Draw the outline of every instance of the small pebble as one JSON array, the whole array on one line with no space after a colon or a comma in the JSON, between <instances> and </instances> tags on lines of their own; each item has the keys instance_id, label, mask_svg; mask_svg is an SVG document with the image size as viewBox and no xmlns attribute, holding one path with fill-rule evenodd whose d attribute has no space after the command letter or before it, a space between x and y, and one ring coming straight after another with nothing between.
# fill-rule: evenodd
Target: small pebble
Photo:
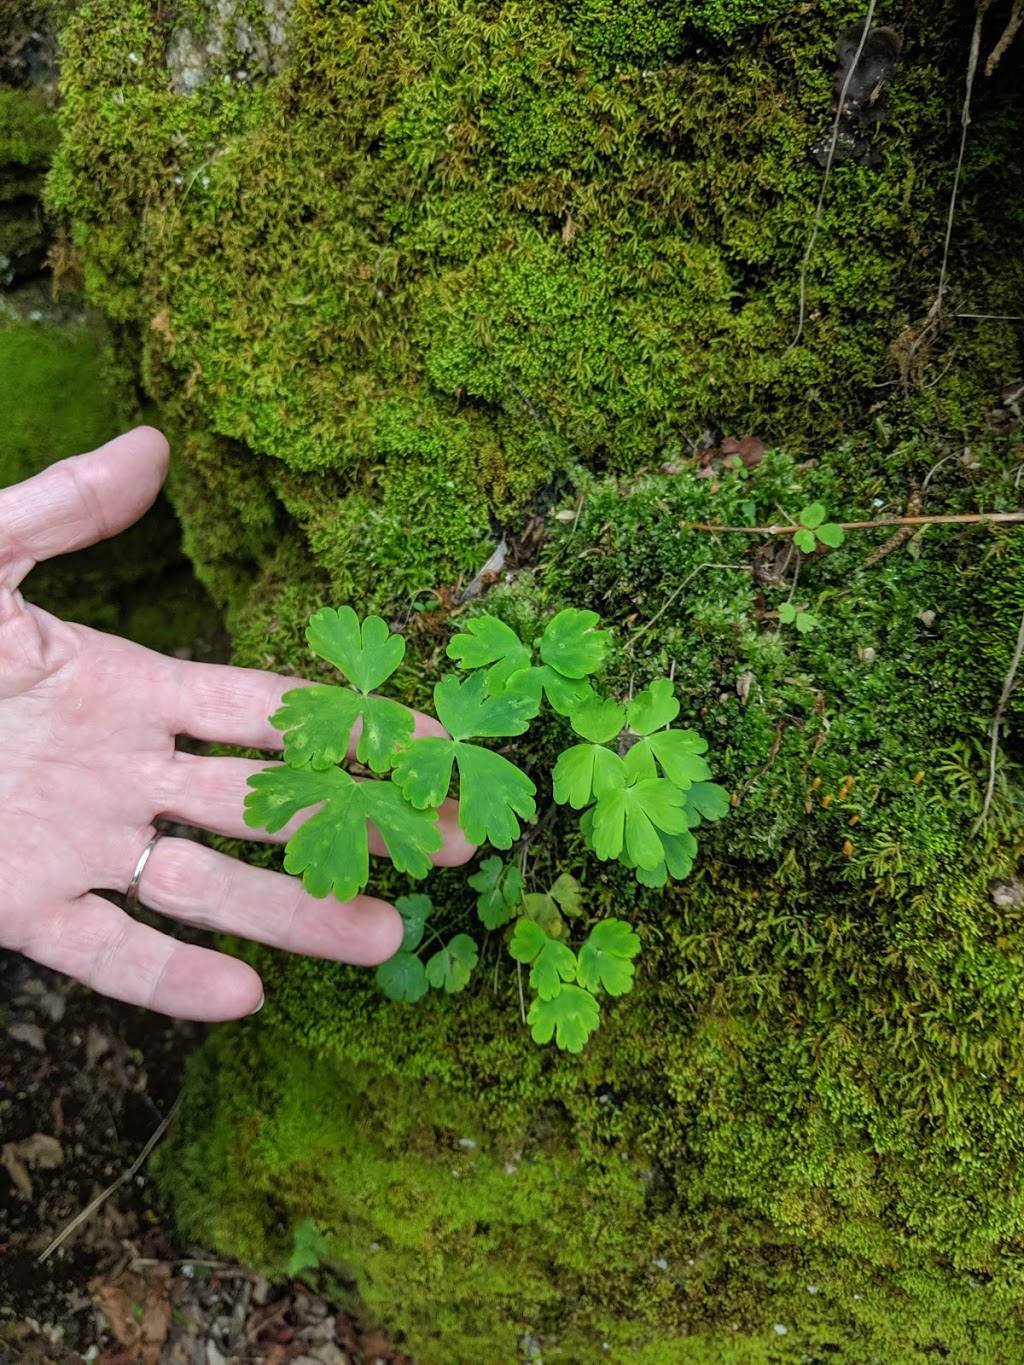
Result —
<instances>
[{"instance_id":1,"label":"small pebble","mask_svg":"<svg viewBox=\"0 0 1024 1365\"><path fill-rule=\"evenodd\" d=\"M22 1043L40 1052L46 1052L45 1037L41 1028L35 1024L24 1022L14 1022L8 1026L8 1036L14 1041Z\"/></svg>"}]
</instances>

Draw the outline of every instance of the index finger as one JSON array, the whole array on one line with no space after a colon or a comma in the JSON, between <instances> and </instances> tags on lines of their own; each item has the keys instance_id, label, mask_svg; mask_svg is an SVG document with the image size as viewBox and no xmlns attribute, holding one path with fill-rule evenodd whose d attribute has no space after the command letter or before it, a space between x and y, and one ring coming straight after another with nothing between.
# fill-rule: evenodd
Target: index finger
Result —
<instances>
[{"instance_id":1,"label":"index finger","mask_svg":"<svg viewBox=\"0 0 1024 1365\"><path fill-rule=\"evenodd\" d=\"M284 735L270 723L270 716L278 710L285 693L305 686L322 685L300 678L285 678L273 672L232 666L165 659L168 672L164 693L162 712L172 733L188 735L198 740L276 751L284 747ZM438 720L413 710L415 737L448 735ZM349 758L354 757L359 728L358 722L349 745Z\"/></svg>"},{"instance_id":2,"label":"index finger","mask_svg":"<svg viewBox=\"0 0 1024 1365\"><path fill-rule=\"evenodd\" d=\"M0 490L0 585L14 589L38 562L94 544L136 522L155 500L167 471L168 445L162 434L151 427L138 427L90 453L59 461L28 480Z\"/></svg>"}]
</instances>

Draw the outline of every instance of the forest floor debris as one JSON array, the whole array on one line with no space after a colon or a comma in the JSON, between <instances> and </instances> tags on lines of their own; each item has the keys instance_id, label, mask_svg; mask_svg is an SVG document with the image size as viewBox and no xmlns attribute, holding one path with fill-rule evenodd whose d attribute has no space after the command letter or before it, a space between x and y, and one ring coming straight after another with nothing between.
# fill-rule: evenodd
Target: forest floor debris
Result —
<instances>
[{"instance_id":1,"label":"forest floor debris","mask_svg":"<svg viewBox=\"0 0 1024 1365\"><path fill-rule=\"evenodd\" d=\"M130 1167L176 1099L188 1054L201 1038L201 1028L113 1002L14 955L0 953L0 1365L321 1365L410 1365L381 1331L365 1331L301 1280L274 1283L250 1268L227 1262L203 1248L182 1245L151 1202L145 1169L118 1189L41 1265L39 1255L57 1233Z\"/></svg>"}]
</instances>

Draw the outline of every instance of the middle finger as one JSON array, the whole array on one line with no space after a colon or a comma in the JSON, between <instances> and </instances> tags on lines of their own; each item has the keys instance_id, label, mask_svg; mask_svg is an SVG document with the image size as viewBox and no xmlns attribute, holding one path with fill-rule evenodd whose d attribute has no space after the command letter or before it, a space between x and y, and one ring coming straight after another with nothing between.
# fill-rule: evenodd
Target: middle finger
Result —
<instances>
[{"instance_id":1,"label":"middle finger","mask_svg":"<svg viewBox=\"0 0 1024 1365\"><path fill-rule=\"evenodd\" d=\"M278 832L272 834L246 825L243 818L244 800L251 789L246 785L249 777L278 764L238 758L203 757L180 752L175 753L172 768L172 788L165 796L166 806L158 814L226 837L265 842L285 843L316 808L303 811ZM458 803L448 798L440 809L438 826L444 841L441 850L431 855L432 862L439 866L460 866L471 858L475 850L458 825ZM372 824L369 831L370 852L377 856L386 856L386 847Z\"/></svg>"}]
</instances>

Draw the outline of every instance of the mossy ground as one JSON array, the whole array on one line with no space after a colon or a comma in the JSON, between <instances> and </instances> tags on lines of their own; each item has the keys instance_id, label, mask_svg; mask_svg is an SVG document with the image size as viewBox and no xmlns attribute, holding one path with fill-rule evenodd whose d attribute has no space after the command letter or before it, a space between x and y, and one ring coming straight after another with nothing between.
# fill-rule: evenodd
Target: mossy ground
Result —
<instances>
[{"instance_id":1,"label":"mossy ground","mask_svg":"<svg viewBox=\"0 0 1024 1365\"><path fill-rule=\"evenodd\" d=\"M999 396L1022 367L1016 324L954 313L1016 314L1020 263L1019 97L1004 69L979 89L961 188L945 329L922 346L921 324L937 289L971 16L953 5L877 13L905 30L879 166L836 166L806 284L807 326L796 338L800 271L822 178L808 151L828 125L834 33L851 18L841 7L610 4L295 4L289 61L269 80L229 53L195 95L175 94L163 65L174 19L156 4L87 0L65 34L63 144L49 184L52 204L70 218L90 294L141 354L145 384L172 424L179 461L172 490L199 573L231 615L238 662L308 672L303 621L324 600L406 616L410 647L398 690L422 706L440 667L459 589L504 531L514 548L537 516L549 531L544 551L490 592L486 605L528 629L565 604L599 609L617 638L603 684L620 695L671 668L686 720L708 736L715 774L737 798L688 882L657 894L589 860L571 823L554 821L528 862L539 887L561 866L584 881L590 912L634 916L645 947L637 992L611 1007L582 1059L535 1048L520 1023L517 982L492 935L475 988L412 1011L386 1003L364 973L250 949L269 987L260 1020L219 1034L196 1062L177 1140L164 1153L161 1175L187 1231L271 1266L286 1260L292 1228L312 1215L359 1300L427 1362L514 1361L538 1342L545 1359L749 1362L1008 1362L1021 1353L1022 908L991 903L988 879L1011 872L1022 851L1018 700L1009 705L992 809L978 834L990 723L1024 607L1020 531L934 527L870 567L863 562L885 533L862 534L773 583L747 538L684 529L683 522L772 523L818 497L841 520L902 512L917 489L932 514L1018 506L1021 431ZM776 448L754 473L701 476L690 452L705 428L756 432ZM427 885L453 927L472 924L472 900L460 875L439 874ZM562 735L554 723L519 748L542 790ZM780 629L774 613L790 595L822 619L811 636ZM382 870L382 893L407 889Z\"/></svg>"}]
</instances>

